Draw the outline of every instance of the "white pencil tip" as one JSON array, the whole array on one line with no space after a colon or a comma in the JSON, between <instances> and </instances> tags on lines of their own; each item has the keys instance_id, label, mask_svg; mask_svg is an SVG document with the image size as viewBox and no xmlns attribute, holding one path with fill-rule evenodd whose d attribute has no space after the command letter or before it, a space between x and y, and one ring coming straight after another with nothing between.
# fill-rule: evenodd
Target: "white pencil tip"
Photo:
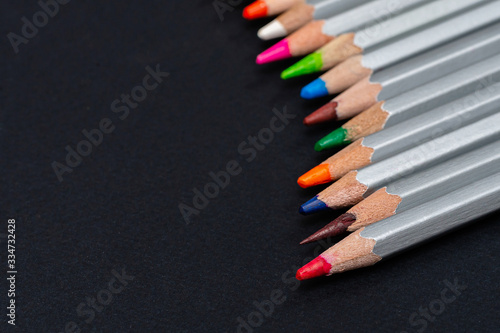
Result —
<instances>
[{"instance_id":1,"label":"white pencil tip","mask_svg":"<svg viewBox=\"0 0 500 333\"><path fill-rule=\"evenodd\" d=\"M276 38L283 37L287 35L287 32L283 26L279 21L275 19L260 29L259 29L258 33L258 37L263 40L268 40Z\"/></svg>"}]
</instances>

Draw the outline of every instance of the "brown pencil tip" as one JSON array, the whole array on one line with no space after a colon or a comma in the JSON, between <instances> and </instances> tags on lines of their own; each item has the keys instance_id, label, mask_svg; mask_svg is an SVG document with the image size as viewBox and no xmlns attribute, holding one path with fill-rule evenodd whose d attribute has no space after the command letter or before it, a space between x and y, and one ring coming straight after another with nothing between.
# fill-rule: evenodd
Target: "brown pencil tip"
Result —
<instances>
[{"instance_id":1,"label":"brown pencil tip","mask_svg":"<svg viewBox=\"0 0 500 333\"><path fill-rule=\"evenodd\" d=\"M309 243L323 239L336 236L341 234L345 232L349 226L353 224L356 220L356 218L353 214L347 213L343 214L315 233L302 241L300 245Z\"/></svg>"},{"instance_id":2,"label":"brown pencil tip","mask_svg":"<svg viewBox=\"0 0 500 333\"><path fill-rule=\"evenodd\" d=\"M337 115L336 110L338 103L333 101L326 104L306 117L303 121L305 125L309 126L328 121L332 121L337 120Z\"/></svg>"}]
</instances>

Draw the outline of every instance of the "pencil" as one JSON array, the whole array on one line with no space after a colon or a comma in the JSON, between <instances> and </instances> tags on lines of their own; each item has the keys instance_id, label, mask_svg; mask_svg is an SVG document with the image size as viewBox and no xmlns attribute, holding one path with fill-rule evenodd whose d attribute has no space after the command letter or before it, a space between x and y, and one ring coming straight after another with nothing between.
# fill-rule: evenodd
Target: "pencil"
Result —
<instances>
[{"instance_id":1,"label":"pencil","mask_svg":"<svg viewBox=\"0 0 500 333\"><path fill-rule=\"evenodd\" d=\"M492 82L498 82L500 78L500 55L497 55L455 72L412 90L374 105L353 118L346 123L317 142L315 148L327 149L351 143L361 138L398 124L415 116L440 106L447 102L472 93L479 89L483 88ZM500 34L494 37L500 38Z\"/></svg>"},{"instance_id":2,"label":"pencil","mask_svg":"<svg viewBox=\"0 0 500 333\"><path fill-rule=\"evenodd\" d=\"M352 232L371 224L413 208L423 203L428 202L483 178L487 177L500 170L500 140L479 149L459 156L433 167L393 182L375 192L314 234L304 240L300 244L310 243L321 239L336 236L346 231Z\"/></svg>"},{"instance_id":3,"label":"pencil","mask_svg":"<svg viewBox=\"0 0 500 333\"><path fill-rule=\"evenodd\" d=\"M346 33L355 31L357 28L383 18L393 12L398 12L415 6L429 0L411 0L399 1L391 6L387 0L376 0L327 19L314 21L307 24L284 39L258 55L256 60L257 64L263 64L296 56L305 55L317 49L330 41L337 36Z\"/></svg>"},{"instance_id":4,"label":"pencil","mask_svg":"<svg viewBox=\"0 0 500 333\"><path fill-rule=\"evenodd\" d=\"M325 0L317 2L307 1L298 3L291 8L263 27L258 32L258 37L264 40L267 40L285 36L296 30L312 20L326 19L363 4L367 0L352 0L348 1L342 0Z\"/></svg>"},{"instance_id":5,"label":"pencil","mask_svg":"<svg viewBox=\"0 0 500 333\"><path fill-rule=\"evenodd\" d=\"M401 39L368 53L352 57L332 69L313 82L307 91L311 95L323 96L327 92L331 94L340 92L350 87L362 79L376 72L436 47L444 45L452 40L488 25L500 19L500 1L494 1L468 11L440 23L416 32L406 38Z\"/></svg>"},{"instance_id":6,"label":"pencil","mask_svg":"<svg viewBox=\"0 0 500 333\"><path fill-rule=\"evenodd\" d=\"M430 111L382 131L375 133L364 138L359 139L305 174L298 179L298 184L303 188L326 183L338 179L350 171L359 169L366 166L383 160L416 146L423 142L451 132L466 125L465 122L474 122L494 114L500 110L500 84L494 84Z\"/></svg>"},{"instance_id":7,"label":"pencil","mask_svg":"<svg viewBox=\"0 0 500 333\"><path fill-rule=\"evenodd\" d=\"M459 39L454 42L425 53L378 72L361 80L346 90L335 98L306 117L303 122L308 126L328 121L339 120L350 118L378 103L401 94L457 70L497 53L500 49L500 24L495 38L476 38L476 33ZM319 91L325 87L318 88L316 81L303 89L301 97L319 96ZM468 43L472 39L476 42ZM357 56L348 60L354 60Z\"/></svg>"},{"instance_id":8,"label":"pencil","mask_svg":"<svg viewBox=\"0 0 500 333\"><path fill-rule=\"evenodd\" d=\"M316 258L298 270L296 277L300 280L342 272L372 265L415 246L466 224L500 208L500 172L450 193L374 224L361 228L324 252Z\"/></svg>"},{"instance_id":9,"label":"pencil","mask_svg":"<svg viewBox=\"0 0 500 333\"><path fill-rule=\"evenodd\" d=\"M394 40L403 36L408 33L437 21L445 19L457 13L487 0L460 0L456 1L435 1L418 7L386 20L382 23L378 22L367 27L350 34L340 36L285 70L281 75L284 80L293 77L327 70L331 68L350 57L365 52L369 52L375 47Z\"/></svg>"},{"instance_id":10,"label":"pencil","mask_svg":"<svg viewBox=\"0 0 500 333\"><path fill-rule=\"evenodd\" d=\"M252 20L265 17L272 16L279 14L287 10L296 4L304 2L304 0L257 0L244 8L243 13L243 17L248 20Z\"/></svg>"},{"instance_id":11,"label":"pencil","mask_svg":"<svg viewBox=\"0 0 500 333\"><path fill-rule=\"evenodd\" d=\"M356 171L351 171L313 198L301 206L300 211L304 215L326 210L337 209L352 206L358 203L366 197L390 182L432 166L496 140L500 139L500 112L488 117L422 144L418 146Z\"/></svg>"}]
</instances>

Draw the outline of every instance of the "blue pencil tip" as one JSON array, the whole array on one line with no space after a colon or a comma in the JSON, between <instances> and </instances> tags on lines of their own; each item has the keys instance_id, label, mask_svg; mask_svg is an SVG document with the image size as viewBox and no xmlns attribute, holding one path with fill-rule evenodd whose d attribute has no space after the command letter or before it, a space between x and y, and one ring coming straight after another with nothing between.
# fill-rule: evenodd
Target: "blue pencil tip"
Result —
<instances>
[{"instance_id":1,"label":"blue pencil tip","mask_svg":"<svg viewBox=\"0 0 500 333\"><path fill-rule=\"evenodd\" d=\"M318 78L301 89L301 94L300 94L302 98L307 99L312 99L329 95L329 93L326 87L325 81L324 81L320 78Z\"/></svg>"},{"instance_id":2,"label":"blue pencil tip","mask_svg":"<svg viewBox=\"0 0 500 333\"><path fill-rule=\"evenodd\" d=\"M322 201L316 196L305 203L300 207L299 212L304 215L307 215L321 211L328 210L329 210L329 207Z\"/></svg>"}]
</instances>

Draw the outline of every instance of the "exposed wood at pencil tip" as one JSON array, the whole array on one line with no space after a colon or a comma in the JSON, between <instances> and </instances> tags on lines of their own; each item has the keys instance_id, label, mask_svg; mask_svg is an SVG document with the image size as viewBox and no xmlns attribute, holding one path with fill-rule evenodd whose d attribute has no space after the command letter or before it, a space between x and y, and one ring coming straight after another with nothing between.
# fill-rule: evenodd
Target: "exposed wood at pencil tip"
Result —
<instances>
[{"instance_id":1,"label":"exposed wood at pencil tip","mask_svg":"<svg viewBox=\"0 0 500 333\"><path fill-rule=\"evenodd\" d=\"M373 249L376 243L374 239L363 238L359 233L364 229L360 229L347 237L322 254L322 255L332 266L328 275L342 272L373 265L382 259L381 257L373 253Z\"/></svg>"},{"instance_id":2,"label":"exposed wood at pencil tip","mask_svg":"<svg viewBox=\"0 0 500 333\"><path fill-rule=\"evenodd\" d=\"M376 82L370 82L369 77L365 77L338 96L335 100L338 104L336 111L339 120L350 118L369 108L377 103L377 97L382 89L382 85Z\"/></svg>"},{"instance_id":3,"label":"exposed wood at pencil tip","mask_svg":"<svg viewBox=\"0 0 500 333\"><path fill-rule=\"evenodd\" d=\"M348 88L353 85L357 82L371 74L373 70L363 67L361 62L362 58L361 54L350 58L344 61L321 76L321 77L326 84L326 87L330 93L338 93Z\"/></svg>"},{"instance_id":4,"label":"exposed wood at pencil tip","mask_svg":"<svg viewBox=\"0 0 500 333\"><path fill-rule=\"evenodd\" d=\"M284 13L280 15L277 19L283 26L288 32L290 32L312 20L314 11L314 6L304 3L298 3Z\"/></svg>"},{"instance_id":5,"label":"exposed wood at pencil tip","mask_svg":"<svg viewBox=\"0 0 500 333\"><path fill-rule=\"evenodd\" d=\"M359 140L346 147L336 154L326 160L324 163L329 165L329 169L332 179L339 179L351 171L356 170L364 166L371 164L371 157L374 151L372 148L364 146L362 143L363 140Z\"/></svg>"},{"instance_id":6,"label":"exposed wood at pencil tip","mask_svg":"<svg viewBox=\"0 0 500 333\"><path fill-rule=\"evenodd\" d=\"M352 56L362 53L362 49L354 44L355 33L348 33L338 36L337 38L330 42L321 49L323 65L323 69L330 68L338 64Z\"/></svg>"},{"instance_id":7,"label":"exposed wood at pencil tip","mask_svg":"<svg viewBox=\"0 0 500 333\"><path fill-rule=\"evenodd\" d=\"M351 171L339 180L327 188L318 195L318 198L326 204L329 208L338 209L352 206L360 202L363 198L364 193L369 189L366 185L362 184L356 179L357 171Z\"/></svg>"},{"instance_id":8,"label":"exposed wood at pencil tip","mask_svg":"<svg viewBox=\"0 0 500 333\"><path fill-rule=\"evenodd\" d=\"M349 226L347 230L351 232L386 218L395 214L398 207L402 200L400 196L387 193L387 188L385 187L380 189L353 207L347 212L356 216L356 220L353 224Z\"/></svg>"},{"instance_id":9,"label":"exposed wood at pencil tip","mask_svg":"<svg viewBox=\"0 0 500 333\"><path fill-rule=\"evenodd\" d=\"M357 115L342 126L347 131L346 140L353 141L377 132L383 129L387 119L389 117L389 113L382 108L384 101L380 101L366 110Z\"/></svg>"},{"instance_id":10,"label":"exposed wood at pencil tip","mask_svg":"<svg viewBox=\"0 0 500 333\"><path fill-rule=\"evenodd\" d=\"M288 38L288 44L292 55L302 55L311 52L332 40L334 37L326 35L322 32L322 28L324 24L324 20L317 20L309 23L297 31L291 34Z\"/></svg>"}]
</instances>

